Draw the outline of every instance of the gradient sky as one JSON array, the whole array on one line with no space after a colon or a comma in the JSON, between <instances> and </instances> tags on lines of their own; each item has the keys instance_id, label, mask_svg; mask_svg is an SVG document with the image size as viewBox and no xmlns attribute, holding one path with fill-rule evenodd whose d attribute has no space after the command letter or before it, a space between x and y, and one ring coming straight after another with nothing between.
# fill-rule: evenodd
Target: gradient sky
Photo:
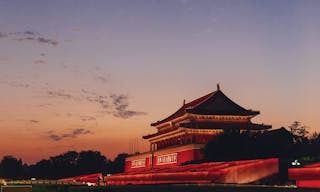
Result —
<instances>
[{"instance_id":1,"label":"gradient sky","mask_svg":"<svg viewBox=\"0 0 320 192\"><path fill-rule=\"evenodd\" d=\"M283 0L253 1L163 0L129 1L83 0L0 0L0 157L13 154L29 164L69 150L81 150L90 149L99 150L109 158L114 158L119 152L132 152L132 143L138 142L139 151L146 151L149 146L140 136L157 131L149 124L171 114L181 106L184 98L189 101L215 90L218 82L224 93L237 103L248 109L260 110L261 114L253 122L270 124L275 128L289 125L296 120L309 127L310 132L320 131L319 113L320 105L319 73L320 69L320 1L287 1Z\"/></svg>"}]
</instances>

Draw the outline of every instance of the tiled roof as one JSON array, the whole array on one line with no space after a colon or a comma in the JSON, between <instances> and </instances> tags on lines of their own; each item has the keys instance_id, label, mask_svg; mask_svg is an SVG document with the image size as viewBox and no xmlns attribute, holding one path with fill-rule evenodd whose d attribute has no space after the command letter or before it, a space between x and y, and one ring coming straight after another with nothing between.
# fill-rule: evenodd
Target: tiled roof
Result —
<instances>
[{"instance_id":1,"label":"tiled roof","mask_svg":"<svg viewBox=\"0 0 320 192\"><path fill-rule=\"evenodd\" d=\"M201 97L190 102L185 104L174 113L168 117L162 120L152 123L151 126L156 126L165 123L182 116L187 113L197 114L212 115L240 115L242 116L255 115L259 114L259 111L257 111L247 110L235 103L230 99L226 96L218 89L218 90Z\"/></svg>"},{"instance_id":2,"label":"tiled roof","mask_svg":"<svg viewBox=\"0 0 320 192\"><path fill-rule=\"evenodd\" d=\"M201 103L205 100L212 96L212 95L216 93L216 91L211 93L210 93L206 95L192 101L186 104L185 104L173 114L170 116L162 120L151 124L151 126L155 126L174 119L182 116L186 113L186 109L195 107L197 105Z\"/></svg>"},{"instance_id":3,"label":"tiled roof","mask_svg":"<svg viewBox=\"0 0 320 192\"><path fill-rule=\"evenodd\" d=\"M248 122L219 122L211 123L213 122L209 122L207 123L199 123L195 124L191 123L182 123L181 122L180 127L186 128L199 129L222 129L231 128L235 129L235 127L240 130L262 130L271 129L272 127L271 125L259 124Z\"/></svg>"}]
</instances>

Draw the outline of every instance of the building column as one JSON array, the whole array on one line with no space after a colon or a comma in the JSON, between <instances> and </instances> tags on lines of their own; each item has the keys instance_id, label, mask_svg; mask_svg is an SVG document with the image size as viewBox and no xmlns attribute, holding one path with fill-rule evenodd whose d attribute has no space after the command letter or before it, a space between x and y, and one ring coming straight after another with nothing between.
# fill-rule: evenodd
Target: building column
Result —
<instances>
[{"instance_id":1,"label":"building column","mask_svg":"<svg viewBox=\"0 0 320 192\"><path fill-rule=\"evenodd\" d=\"M156 143L150 143L150 151L155 151L157 148Z\"/></svg>"},{"instance_id":2,"label":"building column","mask_svg":"<svg viewBox=\"0 0 320 192\"><path fill-rule=\"evenodd\" d=\"M192 143L196 143L196 136L194 135L192 135Z\"/></svg>"},{"instance_id":3,"label":"building column","mask_svg":"<svg viewBox=\"0 0 320 192\"><path fill-rule=\"evenodd\" d=\"M185 134L181 136L182 138L183 144L187 144L187 138Z\"/></svg>"}]
</instances>

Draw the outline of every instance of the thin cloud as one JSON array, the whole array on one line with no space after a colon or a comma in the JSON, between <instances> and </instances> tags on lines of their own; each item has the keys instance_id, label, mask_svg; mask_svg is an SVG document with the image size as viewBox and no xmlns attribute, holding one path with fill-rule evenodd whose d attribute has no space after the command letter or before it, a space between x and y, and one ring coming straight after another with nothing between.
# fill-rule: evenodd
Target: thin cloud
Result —
<instances>
[{"instance_id":1,"label":"thin cloud","mask_svg":"<svg viewBox=\"0 0 320 192\"><path fill-rule=\"evenodd\" d=\"M101 76L97 76L93 78L98 81L103 83L107 83L109 81L108 78L109 77Z\"/></svg>"},{"instance_id":2,"label":"thin cloud","mask_svg":"<svg viewBox=\"0 0 320 192\"><path fill-rule=\"evenodd\" d=\"M96 121L96 118L92 116L80 116L80 119L85 122L88 121Z\"/></svg>"},{"instance_id":3,"label":"thin cloud","mask_svg":"<svg viewBox=\"0 0 320 192\"><path fill-rule=\"evenodd\" d=\"M96 115L94 116L99 117L104 117L106 115L112 114L112 112L107 110L100 110L95 112Z\"/></svg>"},{"instance_id":4,"label":"thin cloud","mask_svg":"<svg viewBox=\"0 0 320 192\"><path fill-rule=\"evenodd\" d=\"M89 130L86 130L82 128L77 128L79 129L74 129L72 133L73 137L74 136L85 134L89 134L93 133Z\"/></svg>"},{"instance_id":5,"label":"thin cloud","mask_svg":"<svg viewBox=\"0 0 320 192\"><path fill-rule=\"evenodd\" d=\"M126 95L121 94L119 95L114 94L110 95L111 99L112 97L113 103L115 110L113 114L116 118L117 117L125 119L135 116L139 115L143 115L147 114L144 112L129 110L127 109L129 105L128 98L128 96Z\"/></svg>"},{"instance_id":6,"label":"thin cloud","mask_svg":"<svg viewBox=\"0 0 320 192\"><path fill-rule=\"evenodd\" d=\"M24 31L24 34L27 35L32 35L32 36L36 35L36 33L32 31Z\"/></svg>"},{"instance_id":7,"label":"thin cloud","mask_svg":"<svg viewBox=\"0 0 320 192\"><path fill-rule=\"evenodd\" d=\"M36 107L43 108L47 108L53 106L53 104L49 103L44 103L36 105Z\"/></svg>"},{"instance_id":8,"label":"thin cloud","mask_svg":"<svg viewBox=\"0 0 320 192\"><path fill-rule=\"evenodd\" d=\"M32 63L37 64L46 64L46 61L42 60L36 60Z\"/></svg>"},{"instance_id":9,"label":"thin cloud","mask_svg":"<svg viewBox=\"0 0 320 192\"><path fill-rule=\"evenodd\" d=\"M74 115L71 113L66 113L67 118L68 117L72 117Z\"/></svg>"},{"instance_id":10,"label":"thin cloud","mask_svg":"<svg viewBox=\"0 0 320 192\"><path fill-rule=\"evenodd\" d=\"M90 70L92 74L93 78L93 79L100 83L108 83L110 79L110 74L106 73L106 71L102 68L99 66L95 66L91 69Z\"/></svg>"},{"instance_id":11,"label":"thin cloud","mask_svg":"<svg viewBox=\"0 0 320 192\"><path fill-rule=\"evenodd\" d=\"M110 114L117 118L127 119L135 116L146 115L146 112L138 111L130 109L130 104L128 95L122 94L118 94L110 93L105 95L97 93L83 89L80 91L70 91L62 89L50 89L49 85L45 83L45 87L39 87L34 84L23 83L18 81L1 81L0 79L0 83L8 84L10 86L22 88L26 88L39 91L45 95L43 96L54 99L58 99L78 101L85 101L97 105L98 109L100 115L105 115ZM81 116L81 121L91 121L96 120L95 117L87 116ZM46 103L35 106L41 108L47 108L53 105L50 103Z\"/></svg>"},{"instance_id":12,"label":"thin cloud","mask_svg":"<svg viewBox=\"0 0 320 192\"><path fill-rule=\"evenodd\" d=\"M56 40L46 37L43 36L38 33L33 31L27 31L29 30L22 32L14 32L6 33L0 32L0 38L10 38L12 39L20 42L25 41L30 41L38 43L51 45L55 46L59 44L60 43Z\"/></svg>"},{"instance_id":13,"label":"thin cloud","mask_svg":"<svg viewBox=\"0 0 320 192\"><path fill-rule=\"evenodd\" d=\"M84 96L87 101L93 103L95 103L99 105L104 109L106 109L110 108L110 105L108 99L109 101L109 97L104 95L100 95L96 93L83 89L80 91L86 96Z\"/></svg>"},{"instance_id":14,"label":"thin cloud","mask_svg":"<svg viewBox=\"0 0 320 192\"><path fill-rule=\"evenodd\" d=\"M109 100L109 97L107 96L101 95L98 95L94 96L88 96L86 97L87 101L95 103L102 107L104 109L109 109L111 107L108 100Z\"/></svg>"},{"instance_id":15,"label":"thin cloud","mask_svg":"<svg viewBox=\"0 0 320 192\"><path fill-rule=\"evenodd\" d=\"M65 139L74 139L81 135L91 134L93 133L89 130L87 130L83 128L78 128L76 129L75 129L68 133L56 134L55 134L51 131L48 132L48 138L49 138L54 141L59 141Z\"/></svg>"},{"instance_id":16,"label":"thin cloud","mask_svg":"<svg viewBox=\"0 0 320 192\"><path fill-rule=\"evenodd\" d=\"M63 63L61 65L63 69L68 69L69 68L68 65L67 65Z\"/></svg>"},{"instance_id":17,"label":"thin cloud","mask_svg":"<svg viewBox=\"0 0 320 192\"><path fill-rule=\"evenodd\" d=\"M111 114L116 117L126 119L130 118L134 116L142 115L146 115L146 113L144 112L139 111L131 110L128 109L130 104L129 103L129 99L127 95L122 94L118 94L100 95L90 92L86 90L82 89L83 94L84 93L88 95L86 97L87 101L95 103L101 106L104 110L104 114ZM106 111L106 109L109 110L113 110L111 111Z\"/></svg>"},{"instance_id":18,"label":"thin cloud","mask_svg":"<svg viewBox=\"0 0 320 192\"><path fill-rule=\"evenodd\" d=\"M45 44L54 45L54 46L58 45L58 42L54 40L41 37L36 38L34 37L24 37L22 38L17 38L14 40L21 41L33 41L38 43Z\"/></svg>"},{"instance_id":19,"label":"thin cloud","mask_svg":"<svg viewBox=\"0 0 320 192\"><path fill-rule=\"evenodd\" d=\"M50 44L55 46L58 45L58 42L54 40L41 37L38 37L37 40L40 44L41 43Z\"/></svg>"},{"instance_id":20,"label":"thin cloud","mask_svg":"<svg viewBox=\"0 0 320 192\"><path fill-rule=\"evenodd\" d=\"M5 33L1 32L0 32L0 38L5 38L9 36Z\"/></svg>"},{"instance_id":21,"label":"thin cloud","mask_svg":"<svg viewBox=\"0 0 320 192\"><path fill-rule=\"evenodd\" d=\"M51 91L49 90L46 92L49 97L57 98L68 99L73 99L74 97L74 96L68 93L66 93L62 90L56 91Z\"/></svg>"},{"instance_id":22,"label":"thin cloud","mask_svg":"<svg viewBox=\"0 0 320 192\"><path fill-rule=\"evenodd\" d=\"M5 84L11 87L21 88L35 90L33 89L37 89L36 85L35 87L35 82L27 83L21 81L15 80L11 81L5 80L0 80L0 84Z\"/></svg>"},{"instance_id":23,"label":"thin cloud","mask_svg":"<svg viewBox=\"0 0 320 192\"><path fill-rule=\"evenodd\" d=\"M23 38L20 38L14 39L18 41L23 41L28 40L33 41L36 39L33 37L27 37Z\"/></svg>"},{"instance_id":24,"label":"thin cloud","mask_svg":"<svg viewBox=\"0 0 320 192\"><path fill-rule=\"evenodd\" d=\"M29 88L33 86L32 85L28 83L24 83L17 81L9 81L3 80L5 81L0 81L0 83L6 84L13 87L25 88Z\"/></svg>"},{"instance_id":25,"label":"thin cloud","mask_svg":"<svg viewBox=\"0 0 320 192\"><path fill-rule=\"evenodd\" d=\"M40 122L41 121L31 119L31 120L28 121L31 123L35 123L36 124Z\"/></svg>"}]
</instances>

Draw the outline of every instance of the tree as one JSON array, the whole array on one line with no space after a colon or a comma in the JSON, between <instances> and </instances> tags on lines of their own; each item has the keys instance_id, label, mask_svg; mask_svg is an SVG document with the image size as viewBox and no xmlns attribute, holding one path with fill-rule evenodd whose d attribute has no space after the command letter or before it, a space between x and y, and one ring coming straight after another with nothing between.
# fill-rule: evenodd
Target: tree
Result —
<instances>
[{"instance_id":1,"label":"tree","mask_svg":"<svg viewBox=\"0 0 320 192\"><path fill-rule=\"evenodd\" d=\"M311 134L310 138L309 138L311 143L316 144L320 144L320 133L314 132L315 133Z\"/></svg>"},{"instance_id":2,"label":"tree","mask_svg":"<svg viewBox=\"0 0 320 192\"><path fill-rule=\"evenodd\" d=\"M259 158L274 157L287 157L291 155L294 141L294 139L292 135L288 130L283 127L281 127L281 128L264 132L260 134L257 134L257 136L256 141L257 139L256 147L258 148Z\"/></svg>"},{"instance_id":3,"label":"tree","mask_svg":"<svg viewBox=\"0 0 320 192\"><path fill-rule=\"evenodd\" d=\"M102 155L99 151L93 151L90 150L86 151L81 151L79 154L79 156L77 162L77 167L79 171L80 175L81 174L102 173L107 167L107 165L108 161L106 157Z\"/></svg>"},{"instance_id":4,"label":"tree","mask_svg":"<svg viewBox=\"0 0 320 192\"><path fill-rule=\"evenodd\" d=\"M294 121L289 127L290 132L293 134L296 139L294 140L297 142L302 142L306 140L307 138L307 136L309 132L307 131L307 127L302 125L301 124L299 121Z\"/></svg>"},{"instance_id":5,"label":"tree","mask_svg":"<svg viewBox=\"0 0 320 192\"><path fill-rule=\"evenodd\" d=\"M52 165L51 174L55 178L62 178L74 176L78 174L77 171L77 167L78 153L75 151L70 151L66 152L57 156L51 157L50 156L50 161Z\"/></svg>"},{"instance_id":6,"label":"tree","mask_svg":"<svg viewBox=\"0 0 320 192\"><path fill-rule=\"evenodd\" d=\"M276 157L286 157L291 155L290 151L291 151L293 143L292 135L284 127L279 129L256 133L245 132L243 133L223 133L215 137L209 142L205 145L204 154L207 160L212 161L225 161L247 159L267 158Z\"/></svg>"},{"instance_id":7,"label":"tree","mask_svg":"<svg viewBox=\"0 0 320 192\"><path fill-rule=\"evenodd\" d=\"M110 162L108 165L108 167L106 171L108 173L119 173L124 172L125 166L125 161L126 157L130 156L126 153L121 153L119 154L118 154L116 158L115 157L114 161Z\"/></svg>"},{"instance_id":8,"label":"tree","mask_svg":"<svg viewBox=\"0 0 320 192\"><path fill-rule=\"evenodd\" d=\"M17 159L11 156L5 156L0 163L0 178L21 179L29 179L33 177L40 179L57 179L71 177L96 173L101 173L105 174L110 173L119 173L124 171L125 165L125 158L129 155L125 153L118 154L118 155L113 162L108 160L107 158L98 151L87 150L79 152L73 151L69 151L56 156L51 157L48 159L43 159L36 163L32 165L22 164L21 159Z\"/></svg>"},{"instance_id":9,"label":"tree","mask_svg":"<svg viewBox=\"0 0 320 192\"><path fill-rule=\"evenodd\" d=\"M23 168L22 161L20 158L19 160L14 157L10 156L4 156L1 162L0 169L0 177L8 178L13 179L19 179L23 177Z\"/></svg>"},{"instance_id":10,"label":"tree","mask_svg":"<svg viewBox=\"0 0 320 192\"><path fill-rule=\"evenodd\" d=\"M315 159L318 159L319 161L320 155L320 133L314 132L309 138L308 148L308 152L309 156L310 156Z\"/></svg>"},{"instance_id":11,"label":"tree","mask_svg":"<svg viewBox=\"0 0 320 192\"><path fill-rule=\"evenodd\" d=\"M204 149L204 153L206 158L211 161L226 161L233 160L246 159L255 158L257 149L256 148L256 140L255 136L249 133L243 133L231 132L229 133L223 133L215 137L209 142L206 145Z\"/></svg>"},{"instance_id":12,"label":"tree","mask_svg":"<svg viewBox=\"0 0 320 192\"><path fill-rule=\"evenodd\" d=\"M53 175L53 166L50 160L44 159L42 160L41 160L35 164L30 166L31 171L30 176L31 177L39 178L44 179L51 179L56 178Z\"/></svg>"}]
</instances>

